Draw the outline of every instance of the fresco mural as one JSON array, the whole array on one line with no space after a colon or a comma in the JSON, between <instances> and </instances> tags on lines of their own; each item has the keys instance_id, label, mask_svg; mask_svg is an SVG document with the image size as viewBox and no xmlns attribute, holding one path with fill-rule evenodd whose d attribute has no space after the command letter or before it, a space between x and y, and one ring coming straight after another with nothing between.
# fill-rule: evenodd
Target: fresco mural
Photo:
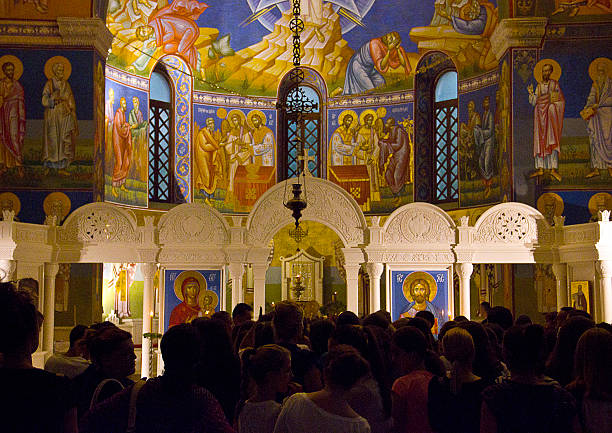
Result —
<instances>
[{"instance_id":1,"label":"fresco mural","mask_svg":"<svg viewBox=\"0 0 612 433\"><path fill-rule=\"evenodd\" d=\"M148 158L148 95L145 91L119 83L106 77L106 98L104 124L105 136L103 150L105 157L104 165L105 181L104 199L111 202L135 206L147 206Z\"/></svg>"},{"instance_id":2,"label":"fresco mural","mask_svg":"<svg viewBox=\"0 0 612 433\"><path fill-rule=\"evenodd\" d=\"M449 281L450 273L448 269L442 270L392 270L388 273L391 301L391 311L392 321L404 317L414 317L418 311L426 310L431 312L435 318L435 322L432 332L436 336L441 326L449 319L450 313L449 289L451 284Z\"/></svg>"},{"instance_id":3,"label":"fresco mural","mask_svg":"<svg viewBox=\"0 0 612 433\"><path fill-rule=\"evenodd\" d=\"M221 308L221 285L222 279L221 270L166 270L164 281L165 292L164 315L164 330L177 324L190 322L198 317L208 317Z\"/></svg>"},{"instance_id":4,"label":"fresco mural","mask_svg":"<svg viewBox=\"0 0 612 433\"><path fill-rule=\"evenodd\" d=\"M537 201L537 207L547 219L548 222L554 225L554 216L561 216L565 217L564 223L567 225L584 223L598 221L598 212L601 210L612 210L612 190L602 191L589 191L585 190L563 191L558 190L554 192L548 192L540 195Z\"/></svg>"},{"instance_id":5,"label":"fresco mural","mask_svg":"<svg viewBox=\"0 0 612 433\"><path fill-rule=\"evenodd\" d=\"M93 2L90 0L72 0L68 2L53 0L0 0L0 15L4 18L18 18L40 20L50 20L59 17L64 17L68 16L77 17L90 17L92 3L103 3L100 1Z\"/></svg>"},{"instance_id":6,"label":"fresco mural","mask_svg":"<svg viewBox=\"0 0 612 433\"><path fill-rule=\"evenodd\" d=\"M535 181L536 186L546 189L586 189L609 188L612 178L612 110L608 106L612 101L612 61L607 57L603 57L605 41L571 44L553 41L547 43L544 50L539 54L534 50L519 51L514 57L514 69L519 79L514 82L514 116L522 126L514 129L515 141L520 146L515 154L520 161L522 179L517 179L519 183L527 184ZM531 158L521 154L531 152ZM532 75L526 73L531 67ZM552 54L562 52L561 56Z\"/></svg>"},{"instance_id":7,"label":"fresco mural","mask_svg":"<svg viewBox=\"0 0 612 433\"><path fill-rule=\"evenodd\" d=\"M105 87L104 66L101 59L95 60L94 79L94 120L95 124L94 141L94 201L104 201L104 170L105 146Z\"/></svg>"},{"instance_id":8,"label":"fresco mural","mask_svg":"<svg viewBox=\"0 0 612 433\"><path fill-rule=\"evenodd\" d=\"M339 185L352 195L364 211L379 212L389 212L402 205L412 201L413 193L414 137L414 122L412 118L413 104L353 109L333 109L328 111L328 166L327 179Z\"/></svg>"},{"instance_id":9,"label":"fresco mural","mask_svg":"<svg viewBox=\"0 0 612 433\"><path fill-rule=\"evenodd\" d=\"M17 50L1 49L0 54L0 185L14 188L45 188L68 189L91 188L93 167L93 113L92 82L82 77L93 77L93 61L91 52L64 52L57 50ZM75 101L75 93L85 96Z\"/></svg>"},{"instance_id":10,"label":"fresco mural","mask_svg":"<svg viewBox=\"0 0 612 433\"><path fill-rule=\"evenodd\" d=\"M204 202L222 211L233 212L248 212L256 201L267 189L275 184L276 166L276 110L242 109L231 109L195 104L194 115L193 188L194 201Z\"/></svg>"},{"instance_id":11,"label":"fresco mural","mask_svg":"<svg viewBox=\"0 0 612 433\"><path fill-rule=\"evenodd\" d=\"M322 75L332 96L395 91L412 88L414 72L420 53L425 50L442 50L450 54L464 76L494 69L497 65L488 40L498 21L497 3L486 0L420 2L361 0L302 1L302 18L306 24L301 36L303 66L310 66ZM292 10L290 0L247 0L231 3L232 13L228 13L225 5L208 4L197 0L133 2L125 0L110 1L106 22L115 37L108 63L131 73L146 77L157 60L168 54L180 56L189 64L196 90L270 96L275 95L280 78L292 68L290 23Z\"/></svg>"}]
</instances>

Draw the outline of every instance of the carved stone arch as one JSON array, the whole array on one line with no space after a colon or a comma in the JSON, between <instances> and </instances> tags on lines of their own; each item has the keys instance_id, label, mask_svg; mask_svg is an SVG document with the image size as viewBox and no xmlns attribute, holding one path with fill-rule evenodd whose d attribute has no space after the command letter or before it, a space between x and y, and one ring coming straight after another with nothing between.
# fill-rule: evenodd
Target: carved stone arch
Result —
<instances>
[{"instance_id":1,"label":"carved stone arch","mask_svg":"<svg viewBox=\"0 0 612 433\"><path fill-rule=\"evenodd\" d=\"M483 213L475 223L473 243L492 243L513 244L519 246L523 246L526 244L535 244L540 243L539 233L543 231L547 231L550 227L545 218L537 209L522 203L512 202L498 204L492 207Z\"/></svg>"},{"instance_id":2,"label":"carved stone arch","mask_svg":"<svg viewBox=\"0 0 612 433\"><path fill-rule=\"evenodd\" d=\"M303 213L303 219L321 223L332 229L340 238L346 247L356 247L364 242L365 218L359 206L355 201L345 190L333 183L323 179L308 177L306 181L307 207ZM281 228L294 221L289 210L282 206L286 187L288 196L292 185L296 180L289 179L274 186L258 199L248 217L247 222L247 238L250 245L261 247L267 246L269 241Z\"/></svg>"},{"instance_id":3,"label":"carved stone arch","mask_svg":"<svg viewBox=\"0 0 612 433\"><path fill-rule=\"evenodd\" d=\"M388 218L383 227L383 234L382 239L383 243L387 245L412 244L416 243L437 244L454 244L456 241L456 227L449 215L440 208L434 205L427 203L418 203L413 203L407 204L395 210Z\"/></svg>"},{"instance_id":4,"label":"carved stone arch","mask_svg":"<svg viewBox=\"0 0 612 433\"><path fill-rule=\"evenodd\" d=\"M175 207L161 217L158 224L159 232L159 240L160 244L177 244L181 245L190 244L197 244L208 247L213 246L221 246L225 244L229 241L229 225L221 214L215 209L207 205L199 203L186 203Z\"/></svg>"},{"instance_id":5,"label":"carved stone arch","mask_svg":"<svg viewBox=\"0 0 612 433\"><path fill-rule=\"evenodd\" d=\"M87 204L78 208L68 216L63 224L59 229L59 243L91 243L95 244L104 243L119 242L136 244L140 242L140 237L135 216L131 211L111 204L101 202Z\"/></svg>"}]
</instances>

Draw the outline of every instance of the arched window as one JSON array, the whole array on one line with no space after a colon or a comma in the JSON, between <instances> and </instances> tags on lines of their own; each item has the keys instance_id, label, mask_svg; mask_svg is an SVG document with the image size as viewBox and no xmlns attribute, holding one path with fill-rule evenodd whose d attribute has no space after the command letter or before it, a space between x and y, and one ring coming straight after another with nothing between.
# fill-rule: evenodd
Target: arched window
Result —
<instances>
[{"instance_id":1,"label":"arched window","mask_svg":"<svg viewBox=\"0 0 612 433\"><path fill-rule=\"evenodd\" d=\"M304 149L308 149L308 168L312 175L318 177L325 177L327 167L326 158L325 127L323 121L325 117L325 96L327 92L324 80L316 71L310 68L303 67L304 79L299 86L295 85L288 73L283 79L279 87L278 98L278 142L277 177L279 181L297 176L303 165ZM310 109L300 110L300 107L310 107Z\"/></svg>"},{"instance_id":2,"label":"arched window","mask_svg":"<svg viewBox=\"0 0 612 433\"><path fill-rule=\"evenodd\" d=\"M434 202L438 203L458 200L459 191L458 184L458 162L457 89L457 71L448 71L442 73L437 80L434 93L434 164L433 171L435 175L435 181Z\"/></svg>"},{"instance_id":3,"label":"arched window","mask_svg":"<svg viewBox=\"0 0 612 433\"><path fill-rule=\"evenodd\" d=\"M149 165L149 201L171 203L174 197L173 162L173 141L172 137L173 123L171 107L173 90L163 65L158 64L152 73L150 83L149 119L150 123L149 136L149 153L148 157Z\"/></svg>"}]
</instances>

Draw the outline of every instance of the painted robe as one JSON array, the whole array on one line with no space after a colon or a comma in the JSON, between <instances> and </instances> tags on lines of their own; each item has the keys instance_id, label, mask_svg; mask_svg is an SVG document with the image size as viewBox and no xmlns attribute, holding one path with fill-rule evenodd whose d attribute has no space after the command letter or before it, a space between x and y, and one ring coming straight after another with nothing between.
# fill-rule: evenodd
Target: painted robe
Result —
<instances>
[{"instance_id":1,"label":"painted robe","mask_svg":"<svg viewBox=\"0 0 612 433\"><path fill-rule=\"evenodd\" d=\"M361 127L357 136L357 144L355 154L356 164L361 165L366 165L370 181L370 199L373 201L380 201L379 178L378 166L380 150L378 142L378 136L373 128Z\"/></svg>"},{"instance_id":2,"label":"painted robe","mask_svg":"<svg viewBox=\"0 0 612 433\"><path fill-rule=\"evenodd\" d=\"M380 151L379 168L381 173L384 173L385 179L393 194L398 194L404 185L410 181L410 159L411 151L409 137L408 133L400 126L395 125L392 128L388 138L384 138L380 140ZM383 169L388 160L386 171Z\"/></svg>"},{"instance_id":3,"label":"painted robe","mask_svg":"<svg viewBox=\"0 0 612 433\"><path fill-rule=\"evenodd\" d=\"M194 156L197 170L195 174L194 184L196 189L203 191L208 197L212 197L217 187L217 182L222 173L222 165L219 151L220 147L219 141L214 137L213 132L207 128L203 128L199 132L196 139Z\"/></svg>"},{"instance_id":4,"label":"painted robe","mask_svg":"<svg viewBox=\"0 0 612 433\"><path fill-rule=\"evenodd\" d=\"M477 149L480 149L479 166L482 177L487 181L493 177L495 166L495 142L493 116L490 111L484 111L482 118L482 124L474 127L474 138Z\"/></svg>"},{"instance_id":5,"label":"painted robe","mask_svg":"<svg viewBox=\"0 0 612 433\"><path fill-rule=\"evenodd\" d=\"M118 187L125 184L126 178L130 167L132 156L132 138L130 126L125 117L125 112L119 107L115 114L113 122L113 146L115 163L113 171L112 183L113 187Z\"/></svg>"},{"instance_id":6,"label":"painted robe","mask_svg":"<svg viewBox=\"0 0 612 433\"><path fill-rule=\"evenodd\" d=\"M253 140L254 162L256 165L267 166L274 166L274 156L275 140L271 129L263 125L253 131Z\"/></svg>"},{"instance_id":7,"label":"painted robe","mask_svg":"<svg viewBox=\"0 0 612 433\"><path fill-rule=\"evenodd\" d=\"M342 125L336 129L331 138L331 166L346 165L353 165L355 162L353 155L355 143L352 131L347 129Z\"/></svg>"},{"instance_id":8,"label":"painted robe","mask_svg":"<svg viewBox=\"0 0 612 433\"><path fill-rule=\"evenodd\" d=\"M594 82L587 100L586 107L596 104L599 106L595 109L595 114L587 120L587 128L589 135L591 151L591 164L593 169L601 169L612 168L612 79L607 77L601 86Z\"/></svg>"},{"instance_id":9,"label":"painted robe","mask_svg":"<svg viewBox=\"0 0 612 433\"><path fill-rule=\"evenodd\" d=\"M563 94L557 81L551 79L546 83L539 83L533 95L528 96L530 103L535 107L534 112L534 146L533 150L535 159L535 168L556 169L558 166L558 156L560 149L565 101Z\"/></svg>"},{"instance_id":10,"label":"painted robe","mask_svg":"<svg viewBox=\"0 0 612 433\"><path fill-rule=\"evenodd\" d=\"M22 153L25 134L25 128L26 124L24 90L20 83L16 81L6 79L0 82L0 169L4 167L9 168L22 165Z\"/></svg>"},{"instance_id":11,"label":"painted robe","mask_svg":"<svg viewBox=\"0 0 612 433\"><path fill-rule=\"evenodd\" d=\"M75 153L75 140L79 133L76 115L75 101L70 84L66 81L53 78L48 80L43 89L42 104L45 108L44 117L44 138L42 159L44 166L59 169L65 169L73 161Z\"/></svg>"}]
</instances>

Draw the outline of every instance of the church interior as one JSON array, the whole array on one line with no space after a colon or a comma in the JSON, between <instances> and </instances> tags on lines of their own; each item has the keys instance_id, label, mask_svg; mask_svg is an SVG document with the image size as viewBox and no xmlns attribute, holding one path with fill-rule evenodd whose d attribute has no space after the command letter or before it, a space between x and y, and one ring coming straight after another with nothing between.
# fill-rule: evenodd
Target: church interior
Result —
<instances>
[{"instance_id":1,"label":"church interior","mask_svg":"<svg viewBox=\"0 0 612 433\"><path fill-rule=\"evenodd\" d=\"M588 311L596 321L612 322L612 13L607 1L509 0L303 0L297 54L301 75L296 82L292 1L142 0L0 1L0 281L31 280L45 319L34 365L40 368L51 354L68 349L68 335L73 326L109 320L133 334L141 377L161 372L153 336L175 325L247 302L258 317L286 298L301 302L308 317L336 315L347 309L361 316L383 309L395 320L425 308L434 314L437 327L459 315L476 319L484 301L544 323L544 315L567 305ZM288 208L296 183L302 188L303 213L297 222Z\"/></svg>"}]
</instances>

